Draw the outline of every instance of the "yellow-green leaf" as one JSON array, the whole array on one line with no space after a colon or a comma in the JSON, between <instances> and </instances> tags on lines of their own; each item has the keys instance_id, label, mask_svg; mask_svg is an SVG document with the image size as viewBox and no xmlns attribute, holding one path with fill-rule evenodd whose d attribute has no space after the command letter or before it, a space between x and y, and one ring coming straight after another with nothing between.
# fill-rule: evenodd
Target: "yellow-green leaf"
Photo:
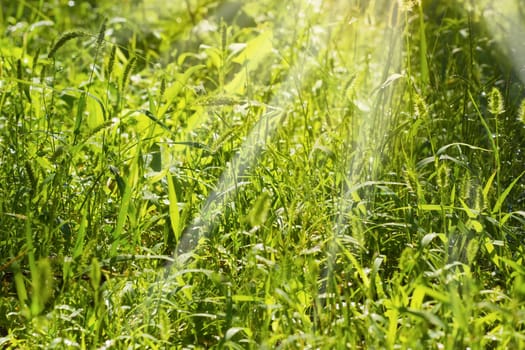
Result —
<instances>
[{"instance_id":1,"label":"yellow-green leaf","mask_svg":"<svg viewBox=\"0 0 525 350\"><path fill-rule=\"evenodd\" d=\"M169 217L172 230L175 237L176 242L178 242L180 237L179 230L180 232L180 217L178 205L178 201L177 197L174 183L172 177L168 174L167 180L168 186L169 211Z\"/></svg>"}]
</instances>

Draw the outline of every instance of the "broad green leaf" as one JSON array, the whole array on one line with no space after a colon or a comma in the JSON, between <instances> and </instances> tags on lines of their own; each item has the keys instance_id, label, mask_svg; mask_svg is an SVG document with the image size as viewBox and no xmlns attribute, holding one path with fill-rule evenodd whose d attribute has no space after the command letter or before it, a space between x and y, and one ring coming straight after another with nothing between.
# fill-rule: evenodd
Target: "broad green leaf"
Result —
<instances>
[{"instance_id":1,"label":"broad green leaf","mask_svg":"<svg viewBox=\"0 0 525 350\"><path fill-rule=\"evenodd\" d=\"M417 317L425 320L430 324L434 325L438 328L444 329L445 327L444 323L443 323L439 317L432 313L428 311L425 311L415 310L411 308L400 308L400 311Z\"/></svg>"},{"instance_id":2,"label":"broad green leaf","mask_svg":"<svg viewBox=\"0 0 525 350\"><path fill-rule=\"evenodd\" d=\"M467 214L467 215L469 218L470 219L476 219L479 215L479 213L477 211L473 210L470 208L468 206L460 197L459 199L463 208Z\"/></svg>"},{"instance_id":3,"label":"broad green leaf","mask_svg":"<svg viewBox=\"0 0 525 350\"><path fill-rule=\"evenodd\" d=\"M477 150L487 152L491 152L490 150L483 148L475 146L466 143L458 142L454 142L456 143L451 143L444 146L438 149L439 150L435 153L438 155L440 155L444 153L444 151L451 147L453 147L455 146L460 149L462 145L463 146L467 147L473 150Z\"/></svg>"},{"instance_id":4,"label":"broad green leaf","mask_svg":"<svg viewBox=\"0 0 525 350\"><path fill-rule=\"evenodd\" d=\"M494 180L497 173L497 171L495 171L489 178L482 191L483 199L485 202L486 204L488 201L488 194L492 186L492 184Z\"/></svg>"},{"instance_id":5,"label":"broad green leaf","mask_svg":"<svg viewBox=\"0 0 525 350\"><path fill-rule=\"evenodd\" d=\"M494 246L494 242L487 237L484 244L485 248L488 253L491 260L499 269L500 267L499 261L499 257L496 253Z\"/></svg>"},{"instance_id":6,"label":"broad green leaf","mask_svg":"<svg viewBox=\"0 0 525 350\"><path fill-rule=\"evenodd\" d=\"M469 307L464 304L464 300L453 286L451 283L449 290L449 294L448 292L450 305L453 314L455 323L457 323L460 328L465 330L469 328L469 322L468 318L467 307Z\"/></svg>"},{"instance_id":7,"label":"broad green leaf","mask_svg":"<svg viewBox=\"0 0 525 350\"><path fill-rule=\"evenodd\" d=\"M88 211L84 211L81 219L74 248L73 251L73 258L76 258L82 255L85 245L85 237L88 224L88 218L87 220Z\"/></svg>"},{"instance_id":8,"label":"broad green leaf","mask_svg":"<svg viewBox=\"0 0 525 350\"><path fill-rule=\"evenodd\" d=\"M429 245L434 238L438 237L444 242L446 242L446 237L444 234L436 233L428 233L422 238L421 243L421 247L424 248Z\"/></svg>"},{"instance_id":9,"label":"broad green leaf","mask_svg":"<svg viewBox=\"0 0 525 350\"><path fill-rule=\"evenodd\" d=\"M81 125L82 125L84 113L86 108L87 93L82 93L78 101L76 117L75 122L74 129L73 131L75 135L79 134Z\"/></svg>"},{"instance_id":10,"label":"broad green leaf","mask_svg":"<svg viewBox=\"0 0 525 350\"><path fill-rule=\"evenodd\" d=\"M396 342L397 337L396 337L398 326L398 321L399 313L397 309L398 308L392 307L385 312L385 314L388 318L388 326L387 341L389 345L390 348L394 348L393 347Z\"/></svg>"},{"instance_id":11,"label":"broad green leaf","mask_svg":"<svg viewBox=\"0 0 525 350\"><path fill-rule=\"evenodd\" d=\"M225 335L225 340L229 340L233 338L236 334L244 331L245 329L246 328L238 327L233 327L229 329L228 329Z\"/></svg>"},{"instance_id":12,"label":"broad green leaf","mask_svg":"<svg viewBox=\"0 0 525 350\"><path fill-rule=\"evenodd\" d=\"M263 192L255 202L253 206L248 215L248 221L252 227L260 226L266 221L271 204L271 198L267 192Z\"/></svg>"},{"instance_id":13,"label":"broad green leaf","mask_svg":"<svg viewBox=\"0 0 525 350\"><path fill-rule=\"evenodd\" d=\"M514 186L525 173L525 171L524 171L511 183L499 197L496 202L492 210L493 215L494 214L500 211L502 205L504 201L507 197Z\"/></svg>"},{"instance_id":14,"label":"broad green leaf","mask_svg":"<svg viewBox=\"0 0 525 350\"><path fill-rule=\"evenodd\" d=\"M413 309L420 309L422 306L423 301L426 293L425 293L427 288L421 285L418 285L414 290L412 294L411 302L410 307Z\"/></svg>"},{"instance_id":15,"label":"broad green leaf","mask_svg":"<svg viewBox=\"0 0 525 350\"><path fill-rule=\"evenodd\" d=\"M90 94L86 102L86 108L87 116L86 121L89 128L93 129L99 126L104 123L105 115L103 106L100 100L94 99L94 96Z\"/></svg>"},{"instance_id":16,"label":"broad green leaf","mask_svg":"<svg viewBox=\"0 0 525 350\"><path fill-rule=\"evenodd\" d=\"M525 276L525 268L521 263L519 260L518 262L505 258L501 257L500 260L504 262L507 265L511 267L517 272L520 274Z\"/></svg>"},{"instance_id":17,"label":"broad green leaf","mask_svg":"<svg viewBox=\"0 0 525 350\"><path fill-rule=\"evenodd\" d=\"M267 57L272 51L273 47L272 43L273 37L273 32L270 30L265 30L258 36L248 42L244 50L235 58L231 61L243 65L241 69L225 87L225 91L230 94L243 94L248 82L248 73L256 69Z\"/></svg>"},{"instance_id":18,"label":"broad green leaf","mask_svg":"<svg viewBox=\"0 0 525 350\"><path fill-rule=\"evenodd\" d=\"M424 288L425 294L431 297L436 300L444 303L448 302L448 298L447 295L433 289L425 286L421 286L421 288Z\"/></svg>"},{"instance_id":19,"label":"broad green leaf","mask_svg":"<svg viewBox=\"0 0 525 350\"><path fill-rule=\"evenodd\" d=\"M501 225L504 225L508 220L508 219L517 215L523 216L524 219L525 217L525 211L514 211L516 212L511 212L505 215L501 220Z\"/></svg>"},{"instance_id":20,"label":"broad green leaf","mask_svg":"<svg viewBox=\"0 0 525 350\"><path fill-rule=\"evenodd\" d=\"M18 298L19 303L23 306L24 309L24 313L28 311L26 301L27 303L28 298L28 294L26 286L24 281L24 277L22 273L18 267L17 269L15 269L14 277L14 281Z\"/></svg>"},{"instance_id":21,"label":"broad green leaf","mask_svg":"<svg viewBox=\"0 0 525 350\"><path fill-rule=\"evenodd\" d=\"M418 207L420 210L427 211L441 211L444 209L442 205L434 204L420 204L422 205L418 205Z\"/></svg>"},{"instance_id":22,"label":"broad green leaf","mask_svg":"<svg viewBox=\"0 0 525 350\"><path fill-rule=\"evenodd\" d=\"M264 302L264 299L260 297L253 295L233 295L232 298L233 301L240 302Z\"/></svg>"},{"instance_id":23,"label":"broad green leaf","mask_svg":"<svg viewBox=\"0 0 525 350\"><path fill-rule=\"evenodd\" d=\"M137 171L139 161L140 151L139 153L141 142L140 144L140 140L137 145L137 149L131 162L131 166L129 174L124 184L125 186L122 196L117 218L117 222L114 230L112 236L113 240L110 251L112 255L116 254L118 246L123 242L122 238L124 231L124 227L132 204L131 202L133 191L134 185L136 181ZM127 242L130 243L131 239Z\"/></svg>"},{"instance_id":24,"label":"broad green leaf","mask_svg":"<svg viewBox=\"0 0 525 350\"><path fill-rule=\"evenodd\" d=\"M178 201L175 188L174 181L169 173L167 175L168 190L169 208L169 217L171 226L174 236L176 242L178 242L180 237L180 217L178 205Z\"/></svg>"}]
</instances>

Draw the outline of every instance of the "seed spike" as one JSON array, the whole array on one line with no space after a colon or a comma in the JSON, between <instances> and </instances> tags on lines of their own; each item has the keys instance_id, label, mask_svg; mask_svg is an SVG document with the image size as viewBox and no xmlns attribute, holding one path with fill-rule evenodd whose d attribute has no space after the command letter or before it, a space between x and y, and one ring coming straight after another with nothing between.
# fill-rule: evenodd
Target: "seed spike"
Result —
<instances>
[{"instance_id":1,"label":"seed spike","mask_svg":"<svg viewBox=\"0 0 525 350\"><path fill-rule=\"evenodd\" d=\"M88 34L82 31L73 31L71 32L67 32L62 35L51 48L48 54L48 58L53 58L55 54L64 44L73 39L87 35Z\"/></svg>"},{"instance_id":2,"label":"seed spike","mask_svg":"<svg viewBox=\"0 0 525 350\"><path fill-rule=\"evenodd\" d=\"M106 30L107 18L105 18L102 23L100 29L99 34L97 40L97 44L99 47L102 43L104 39L105 32Z\"/></svg>"}]
</instances>

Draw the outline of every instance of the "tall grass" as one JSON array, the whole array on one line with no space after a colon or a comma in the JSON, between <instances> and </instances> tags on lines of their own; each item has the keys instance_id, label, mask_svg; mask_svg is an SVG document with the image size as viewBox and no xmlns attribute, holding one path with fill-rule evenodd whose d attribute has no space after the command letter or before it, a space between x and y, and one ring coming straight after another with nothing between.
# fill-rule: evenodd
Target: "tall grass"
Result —
<instances>
[{"instance_id":1,"label":"tall grass","mask_svg":"<svg viewBox=\"0 0 525 350\"><path fill-rule=\"evenodd\" d=\"M481 20L484 3L469 9L461 1L397 2L379 1L282 1L246 1L232 12L227 3L190 1L167 5L148 0L114 9L112 3L63 5L29 1L1 6L3 38L0 53L0 137L1 141L0 252L0 344L6 348L122 348L126 347L223 348L522 348L524 279L523 258L524 197L522 81L497 63L506 56L493 43L489 26Z\"/></svg>"}]
</instances>

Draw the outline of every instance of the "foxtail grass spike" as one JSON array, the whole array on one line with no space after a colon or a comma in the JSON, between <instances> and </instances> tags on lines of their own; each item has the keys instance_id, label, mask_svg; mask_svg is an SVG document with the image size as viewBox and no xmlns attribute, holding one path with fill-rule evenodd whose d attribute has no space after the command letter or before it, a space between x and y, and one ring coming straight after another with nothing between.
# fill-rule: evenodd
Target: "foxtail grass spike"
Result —
<instances>
[{"instance_id":1,"label":"foxtail grass spike","mask_svg":"<svg viewBox=\"0 0 525 350\"><path fill-rule=\"evenodd\" d=\"M33 72L34 72L38 63L39 59L40 52L40 48L38 48L35 53L33 57L32 64L31 68Z\"/></svg>"},{"instance_id":2,"label":"foxtail grass spike","mask_svg":"<svg viewBox=\"0 0 525 350\"><path fill-rule=\"evenodd\" d=\"M126 65L123 73L121 87L122 85L122 90L124 90L126 86L128 78L132 71L136 62L136 56L132 56L128 61Z\"/></svg>"},{"instance_id":3,"label":"foxtail grass spike","mask_svg":"<svg viewBox=\"0 0 525 350\"><path fill-rule=\"evenodd\" d=\"M165 93L166 87L166 79L163 77L161 81L159 95L161 101Z\"/></svg>"},{"instance_id":4,"label":"foxtail grass spike","mask_svg":"<svg viewBox=\"0 0 525 350\"><path fill-rule=\"evenodd\" d=\"M34 172L29 161L27 161L24 163L26 172L31 186L32 191L36 191L37 187L37 180Z\"/></svg>"},{"instance_id":5,"label":"foxtail grass spike","mask_svg":"<svg viewBox=\"0 0 525 350\"><path fill-rule=\"evenodd\" d=\"M85 36L87 35L87 33L80 31L71 31L73 32L68 32L63 34L56 42L51 48L48 54L48 58L53 58L55 54L64 44L73 39Z\"/></svg>"},{"instance_id":6,"label":"foxtail grass spike","mask_svg":"<svg viewBox=\"0 0 525 350\"><path fill-rule=\"evenodd\" d=\"M525 99L523 99L520 105L519 111L518 114L518 118L525 126Z\"/></svg>"},{"instance_id":7,"label":"foxtail grass spike","mask_svg":"<svg viewBox=\"0 0 525 350\"><path fill-rule=\"evenodd\" d=\"M108 79L111 75L113 71L115 61L116 53L116 45L113 45L109 56L107 67L107 71L106 71Z\"/></svg>"},{"instance_id":8,"label":"foxtail grass spike","mask_svg":"<svg viewBox=\"0 0 525 350\"><path fill-rule=\"evenodd\" d=\"M104 19L101 25L101 28L100 28L97 40L97 46L100 46L102 43L103 42L106 29L106 27L107 19Z\"/></svg>"},{"instance_id":9,"label":"foxtail grass spike","mask_svg":"<svg viewBox=\"0 0 525 350\"><path fill-rule=\"evenodd\" d=\"M223 21L221 21L221 49L223 53L226 51L227 41L227 27L225 22Z\"/></svg>"},{"instance_id":10,"label":"foxtail grass spike","mask_svg":"<svg viewBox=\"0 0 525 350\"><path fill-rule=\"evenodd\" d=\"M415 106L414 104L415 111L418 117L423 118L427 118L429 115L429 110L428 106L423 98L418 94L416 94L415 97Z\"/></svg>"},{"instance_id":11,"label":"foxtail grass spike","mask_svg":"<svg viewBox=\"0 0 525 350\"><path fill-rule=\"evenodd\" d=\"M499 115L505 112L504 106L504 102L502 94L498 88L494 87L493 87L490 93L488 102L488 106L489 112L495 116Z\"/></svg>"}]
</instances>

